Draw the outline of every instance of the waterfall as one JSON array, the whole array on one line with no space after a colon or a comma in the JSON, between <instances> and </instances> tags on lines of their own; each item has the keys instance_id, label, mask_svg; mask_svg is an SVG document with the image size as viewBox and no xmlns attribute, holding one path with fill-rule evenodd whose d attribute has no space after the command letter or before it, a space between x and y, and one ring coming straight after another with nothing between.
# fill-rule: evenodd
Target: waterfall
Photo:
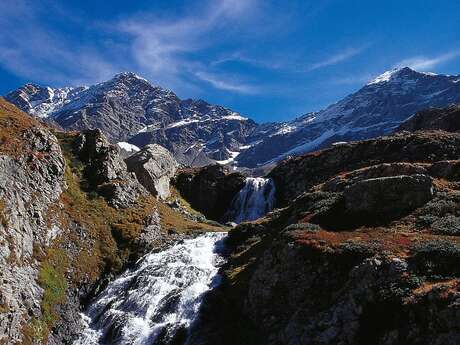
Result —
<instances>
[{"instance_id":1,"label":"waterfall","mask_svg":"<svg viewBox=\"0 0 460 345\"><path fill-rule=\"evenodd\" d=\"M93 302L83 317L87 325L81 336L73 345L129 344L133 345L186 343L188 329L196 317L204 294L217 283L217 270L223 259L219 254L225 233L208 233L175 245L164 251L149 254L137 263L136 267L126 272L110 283Z\"/></svg>"},{"instance_id":2,"label":"waterfall","mask_svg":"<svg viewBox=\"0 0 460 345\"><path fill-rule=\"evenodd\" d=\"M273 209L275 200L275 186L272 179L260 178L261 177L253 178L246 178L245 184L233 200L232 205L227 215L228 219L237 223L254 220L260 218Z\"/></svg>"}]
</instances>

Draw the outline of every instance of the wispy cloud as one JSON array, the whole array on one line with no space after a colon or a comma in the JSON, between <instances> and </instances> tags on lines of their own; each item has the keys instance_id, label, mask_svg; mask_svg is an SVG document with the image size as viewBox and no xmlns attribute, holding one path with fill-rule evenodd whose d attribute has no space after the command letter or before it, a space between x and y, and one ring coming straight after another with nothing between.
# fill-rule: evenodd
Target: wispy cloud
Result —
<instances>
[{"instance_id":1,"label":"wispy cloud","mask_svg":"<svg viewBox=\"0 0 460 345\"><path fill-rule=\"evenodd\" d=\"M196 72L195 76L204 81L210 84L214 87L218 89L235 92L247 94L254 94L259 92L258 88L254 86L239 82L230 80L228 77L222 77L211 73L205 72Z\"/></svg>"},{"instance_id":2,"label":"wispy cloud","mask_svg":"<svg viewBox=\"0 0 460 345\"><path fill-rule=\"evenodd\" d=\"M107 79L122 70L133 70L145 76L160 85L181 91L197 91L199 81L206 85L235 92L249 92L254 88L235 82L241 78L234 75L221 80L219 71L205 63L201 57L208 48L221 44L222 37L234 31L247 29L252 15L258 11L258 0L211 0L188 6L183 15L166 17L156 13L148 13L128 15L114 23L103 22L96 23L98 31L103 31L103 39L99 32L91 35L95 39L89 40L71 38L55 30L42 20L44 15L52 16L54 11L59 13L58 19L65 15L63 7L49 8L45 9L42 3L26 0L4 0L0 14L0 65L12 73L27 79L53 84L71 84L90 83ZM66 21L68 25L76 25L77 32L84 26L86 30L95 29L83 19L77 22ZM201 78L197 79L197 71L201 71Z\"/></svg>"},{"instance_id":3,"label":"wispy cloud","mask_svg":"<svg viewBox=\"0 0 460 345\"><path fill-rule=\"evenodd\" d=\"M395 65L395 67L408 67L412 68L416 70L425 71L435 68L443 64L460 57L460 50L456 50L433 57L417 56L402 60Z\"/></svg>"},{"instance_id":4,"label":"wispy cloud","mask_svg":"<svg viewBox=\"0 0 460 345\"><path fill-rule=\"evenodd\" d=\"M363 52L368 46L368 45L357 47L352 47L348 48L326 57L322 60L315 63L310 64L303 62L299 62L300 58L286 55L282 56L258 58L251 58L241 52L235 52L215 60L211 64L215 66L231 62L239 62L262 68L274 70L287 70L297 72L309 72L323 68L339 64L356 56Z\"/></svg>"},{"instance_id":5,"label":"wispy cloud","mask_svg":"<svg viewBox=\"0 0 460 345\"><path fill-rule=\"evenodd\" d=\"M353 75L342 77L335 78L331 80L330 81L331 84L340 85L362 85L362 84L367 82L372 79L373 75L371 74L360 74L356 75Z\"/></svg>"},{"instance_id":6,"label":"wispy cloud","mask_svg":"<svg viewBox=\"0 0 460 345\"><path fill-rule=\"evenodd\" d=\"M281 69L286 69L293 65L285 60L289 60L285 53L284 56L275 56L270 58L266 57L262 58L256 58L250 57L242 52L237 51L220 57L210 63L211 66L218 66L230 62L238 62L257 67L274 70Z\"/></svg>"},{"instance_id":7,"label":"wispy cloud","mask_svg":"<svg viewBox=\"0 0 460 345\"><path fill-rule=\"evenodd\" d=\"M70 42L62 36L46 27L40 22L39 18L43 13L43 8L36 7L34 2L23 0L6 0L2 5L2 10L0 14L0 56L0 63L4 68L17 75L32 80L39 80L54 83L77 83L98 81L111 75L117 71L116 67L103 58L102 54L93 46L86 46L77 42Z\"/></svg>"},{"instance_id":8,"label":"wispy cloud","mask_svg":"<svg viewBox=\"0 0 460 345\"><path fill-rule=\"evenodd\" d=\"M361 47L351 47L327 57L325 59L312 64L312 65L308 66L307 70L311 71L330 66L332 66L350 59L364 51L368 46L363 46Z\"/></svg>"},{"instance_id":9,"label":"wispy cloud","mask_svg":"<svg viewBox=\"0 0 460 345\"><path fill-rule=\"evenodd\" d=\"M194 54L198 55L212 44L217 42L227 33L247 18L251 12L256 10L256 0L241 1L235 0L210 1L203 9L195 9L196 15L192 15L168 20L160 19L149 16L145 17L136 16L120 22L117 29L131 37L131 52L138 65L158 82L176 88L183 88L187 82L187 78L191 75L201 75L200 79L217 88L240 92L246 88L233 87L227 82L219 81L209 73L198 72L206 69L203 62L199 58L195 58Z\"/></svg>"}]
</instances>

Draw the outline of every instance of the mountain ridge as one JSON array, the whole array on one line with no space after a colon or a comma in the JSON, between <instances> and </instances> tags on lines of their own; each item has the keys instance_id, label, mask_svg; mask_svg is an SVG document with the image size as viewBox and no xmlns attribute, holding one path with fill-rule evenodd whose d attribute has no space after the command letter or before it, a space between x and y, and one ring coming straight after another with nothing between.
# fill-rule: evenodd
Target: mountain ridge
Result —
<instances>
[{"instance_id":1,"label":"mountain ridge","mask_svg":"<svg viewBox=\"0 0 460 345\"><path fill-rule=\"evenodd\" d=\"M189 166L201 166L216 163L238 167L255 168L273 164L287 157L323 148L337 142L372 138L391 133L403 122L418 111L431 107L438 107L460 102L460 77L420 72L405 67L387 71L370 81L357 91L321 110L304 114L290 121L258 124L251 119L223 106L209 104L204 100L180 99L174 92L152 84L147 80L131 72L122 72L107 81L91 86L53 89L32 84L28 84L6 95L6 99L32 115L52 119L65 129L76 130L100 128L112 142L125 142L140 147L152 143L159 144L169 149L180 163Z\"/></svg>"}]
</instances>

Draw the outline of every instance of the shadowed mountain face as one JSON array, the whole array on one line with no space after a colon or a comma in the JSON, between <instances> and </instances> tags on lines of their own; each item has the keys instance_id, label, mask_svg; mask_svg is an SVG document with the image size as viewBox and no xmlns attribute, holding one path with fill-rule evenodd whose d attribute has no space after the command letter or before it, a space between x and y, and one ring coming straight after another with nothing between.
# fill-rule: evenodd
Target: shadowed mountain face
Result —
<instances>
[{"instance_id":1,"label":"shadowed mountain face","mask_svg":"<svg viewBox=\"0 0 460 345\"><path fill-rule=\"evenodd\" d=\"M413 131L422 130L441 130L449 132L456 132L460 131L460 106L456 105L445 108L435 108L422 111L416 114L405 122L398 128L401 130Z\"/></svg>"},{"instance_id":2,"label":"shadowed mountain face","mask_svg":"<svg viewBox=\"0 0 460 345\"><path fill-rule=\"evenodd\" d=\"M127 141L139 147L152 143L159 144L169 149L180 163L191 166L201 166L217 161L221 163L253 168L272 164L287 157L326 147L335 142L371 138L394 131L400 124L416 112L433 106L440 107L460 101L460 77L419 73L407 67L386 72L372 81L356 92L321 111L306 114L292 121L281 123L258 124L227 108L209 104L201 100L181 100L171 91L153 85L132 73L120 73L109 81L87 87L55 89L28 84L8 94L5 98L30 114L51 119L66 129L77 129L100 128L112 142Z\"/></svg>"}]
</instances>

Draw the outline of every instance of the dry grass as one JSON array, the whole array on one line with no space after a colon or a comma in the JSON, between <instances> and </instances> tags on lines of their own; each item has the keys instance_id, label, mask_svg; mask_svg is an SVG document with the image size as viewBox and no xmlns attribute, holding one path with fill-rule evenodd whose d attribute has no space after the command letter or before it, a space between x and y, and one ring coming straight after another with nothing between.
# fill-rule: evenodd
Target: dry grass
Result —
<instances>
[{"instance_id":1,"label":"dry grass","mask_svg":"<svg viewBox=\"0 0 460 345\"><path fill-rule=\"evenodd\" d=\"M38 122L30 116L23 112L13 105L0 97L0 153L16 156L22 153L25 144L21 137L22 133L31 127L38 126Z\"/></svg>"},{"instance_id":2,"label":"dry grass","mask_svg":"<svg viewBox=\"0 0 460 345\"><path fill-rule=\"evenodd\" d=\"M167 231L172 230L181 233L181 232L200 231L222 231L225 229L223 227L217 226L211 224L192 221L184 217L179 213L167 205L161 202L155 201L157 206L158 211L160 215L161 225L163 229Z\"/></svg>"},{"instance_id":3,"label":"dry grass","mask_svg":"<svg viewBox=\"0 0 460 345\"><path fill-rule=\"evenodd\" d=\"M381 227L377 228L368 228L365 227L352 231L332 232L323 230L310 232L300 231L292 231L291 235L295 241L299 244L311 247L311 248L323 251L337 250L347 243L355 243L372 248L379 248L379 251L383 251L399 257L407 257L411 255L414 246L427 242L443 239L457 243L460 243L460 238L453 236L441 236L423 232L404 231L401 227L390 229Z\"/></svg>"},{"instance_id":4,"label":"dry grass","mask_svg":"<svg viewBox=\"0 0 460 345\"><path fill-rule=\"evenodd\" d=\"M8 220L6 214L5 215L5 210L6 206L4 201L0 199L0 224L5 228L9 227L8 226Z\"/></svg>"}]
</instances>

